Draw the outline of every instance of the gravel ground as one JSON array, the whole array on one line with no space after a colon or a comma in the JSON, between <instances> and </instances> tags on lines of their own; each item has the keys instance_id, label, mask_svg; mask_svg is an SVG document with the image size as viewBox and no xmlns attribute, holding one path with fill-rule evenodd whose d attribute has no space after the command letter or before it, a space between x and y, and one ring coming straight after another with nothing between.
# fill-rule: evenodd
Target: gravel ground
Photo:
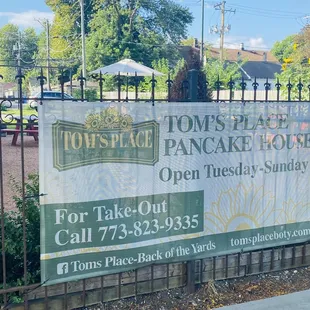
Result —
<instances>
[{"instance_id":1,"label":"gravel ground","mask_svg":"<svg viewBox=\"0 0 310 310\"><path fill-rule=\"evenodd\" d=\"M12 138L11 134L9 136L1 138L2 144L2 151L3 173L4 197L4 209L9 210L14 209L15 206L12 197L16 195L16 191L15 187L12 183L13 179L17 181L17 184L21 184L21 178L22 172L21 167L21 155L20 136L16 146L11 146ZM39 166L38 151L38 142L34 141L33 137L29 136L24 136L24 150L25 166L24 164L26 178L30 173L38 173Z\"/></svg>"},{"instance_id":2,"label":"gravel ground","mask_svg":"<svg viewBox=\"0 0 310 310\"><path fill-rule=\"evenodd\" d=\"M189 295L182 289L174 289L128 299L108 303L86 308L79 308L85 310L209 310L218 308L224 306L236 304L278 296L300 291L306 290L310 288L310 267L303 267L303 268L281 271L229 280L211 281L201 286L197 289L196 293Z\"/></svg>"}]
</instances>

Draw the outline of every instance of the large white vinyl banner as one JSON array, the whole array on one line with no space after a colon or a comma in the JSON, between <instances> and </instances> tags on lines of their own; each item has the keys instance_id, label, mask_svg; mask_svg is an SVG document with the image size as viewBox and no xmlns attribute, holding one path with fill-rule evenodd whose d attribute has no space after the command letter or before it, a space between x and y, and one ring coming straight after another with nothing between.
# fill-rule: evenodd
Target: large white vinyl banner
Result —
<instances>
[{"instance_id":1,"label":"large white vinyl banner","mask_svg":"<svg viewBox=\"0 0 310 310\"><path fill-rule=\"evenodd\" d=\"M148 264L178 261L304 241L310 238L310 167L309 163L310 135L310 103L228 103L157 103L153 106L149 103L66 103L54 101L39 107L40 130L40 191L45 194L41 199L41 246L42 280L49 284L132 269Z\"/></svg>"}]
</instances>

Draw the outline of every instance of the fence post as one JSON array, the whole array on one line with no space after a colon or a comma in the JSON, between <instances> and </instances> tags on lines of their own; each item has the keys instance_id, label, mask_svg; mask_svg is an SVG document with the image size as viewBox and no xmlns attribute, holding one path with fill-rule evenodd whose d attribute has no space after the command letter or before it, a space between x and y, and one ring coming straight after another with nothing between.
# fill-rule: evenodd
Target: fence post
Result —
<instances>
[{"instance_id":1,"label":"fence post","mask_svg":"<svg viewBox=\"0 0 310 310\"><path fill-rule=\"evenodd\" d=\"M59 81L61 86L61 100L64 101L64 86L65 80L64 71L62 67L61 74L58 78Z\"/></svg>"},{"instance_id":2,"label":"fence post","mask_svg":"<svg viewBox=\"0 0 310 310\"><path fill-rule=\"evenodd\" d=\"M82 69L80 75L78 78L78 79L80 82L81 98L82 103L84 100L84 87L86 79L83 75Z\"/></svg>"},{"instance_id":3,"label":"fence post","mask_svg":"<svg viewBox=\"0 0 310 310\"><path fill-rule=\"evenodd\" d=\"M169 71L168 78L166 81L167 86L168 90L168 97L167 99L169 103L171 100L171 89L173 82L171 79L170 74L170 73Z\"/></svg>"},{"instance_id":4,"label":"fence post","mask_svg":"<svg viewBox=\"0 0 310 310\"><path fill-rule=\"evenodd\" d=\"M198 97L198 70L193 69L188 71L189 92L189 101L193 102L197 101ZM194 293L195 291L195 260L190 260L192 261L187 261L187 292L190 293Z\"/></svg>"},{"instance_id":5,"label":"fence post","mask_svg":"<svg viewBox=\"0 0 310 310\"><path fill-rule=\"evenodd\" d=\"M46 78L43 74L43 70L41 66L41 69L40 76L37 77L37 81L39 81L40 87L40 105L44 104L43 103L43 98L44 84L47 79ZM36 109L37 111L37 106Z\"/></svg>"}]
</instances>

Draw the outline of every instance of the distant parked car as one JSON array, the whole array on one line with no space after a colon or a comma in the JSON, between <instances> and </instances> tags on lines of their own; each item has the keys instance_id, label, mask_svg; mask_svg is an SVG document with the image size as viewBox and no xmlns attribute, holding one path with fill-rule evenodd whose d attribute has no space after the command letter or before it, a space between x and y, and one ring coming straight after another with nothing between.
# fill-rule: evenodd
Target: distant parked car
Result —
<instances>
[{"instance_id":1,"label":"distant parked car","mask_svg":"<svg viewBox=\"0 0 310 310\"><path fill-rule=\"evenodd\" d=\"M62 99L62 93L58 91L43 91L43 99L47 99L60 100ZM29 103L30 107L35 108L38 106L38 102L40 101L41 97L41 92L39 92L34 95L35 96L30 96ZM72 96L66 93L64 93L64 99L67 100L76 100Z\"/></svg>"}]
</instances>

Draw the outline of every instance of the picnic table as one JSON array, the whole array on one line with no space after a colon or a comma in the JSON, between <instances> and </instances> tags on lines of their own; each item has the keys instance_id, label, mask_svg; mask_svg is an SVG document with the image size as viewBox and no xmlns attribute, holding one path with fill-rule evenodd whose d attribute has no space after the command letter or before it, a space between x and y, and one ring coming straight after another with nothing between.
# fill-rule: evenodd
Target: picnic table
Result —
<instances>
[{"instance_id":1,"label":"picnic table","mask_svg":"<svg viewBox=\"0 0 310 310\"><path fill-rule=\"evenodd\" d=\"M38 117L34 115L29 115L31 116L23 116L23 120L27 120L26 126L27 127L23 128L23 133L26 133L34 138L35 141L38 141ZM16 146L17 141L18 137L22 130L22 126L26 124L20 120L20 115L13 115L13 117L16 121L15 126L15 128L4 129L0 129L2 132L11 133L13 134L12 142L12 146Z\"/></svg>"}]
</instances>

